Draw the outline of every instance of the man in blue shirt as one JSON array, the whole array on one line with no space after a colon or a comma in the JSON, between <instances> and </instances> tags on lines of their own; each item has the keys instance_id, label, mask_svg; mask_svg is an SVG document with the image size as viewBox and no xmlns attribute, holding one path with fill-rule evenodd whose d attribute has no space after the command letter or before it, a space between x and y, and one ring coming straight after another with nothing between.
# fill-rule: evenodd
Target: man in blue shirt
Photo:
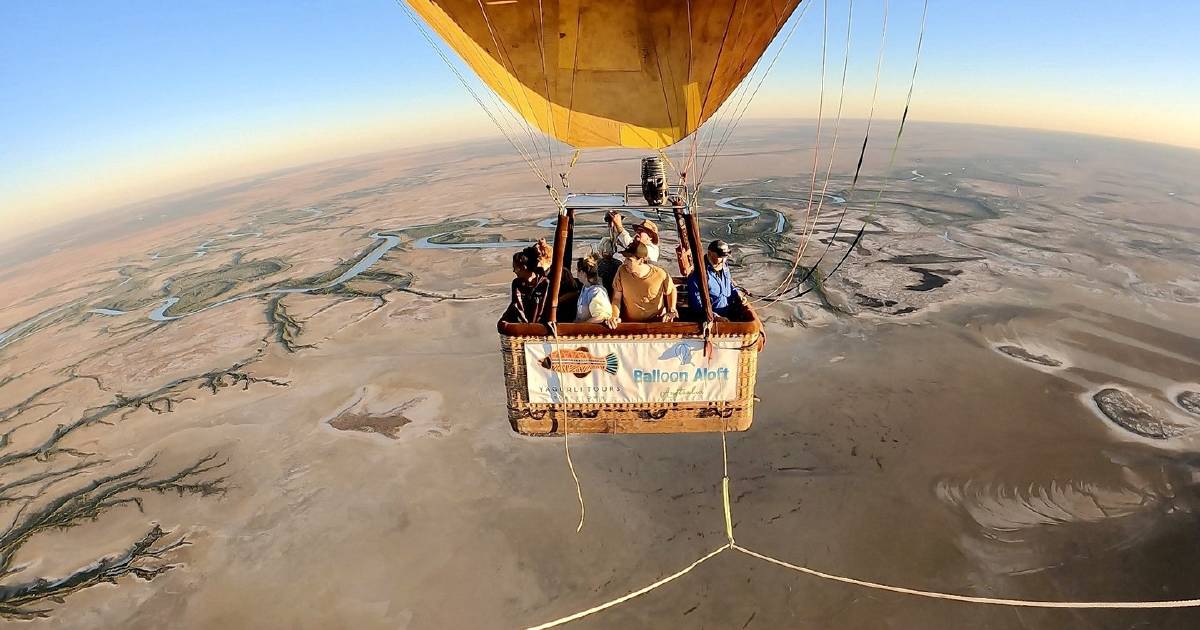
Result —
<instances>
[{"instance_id":1,"label":"man in blue shirt","mask_svg":"<svg viewBox=\"0 0 1200 630\"><path fill-rule=\"evenodd\" d=\"M730 251L729 245L720 239L709 244L704 260L704 267L707 274L708 291L714 313L719 320L727 320L735 309L741 302L741 298L733 284L730 272L726 264ZM689 303L692 309L699 313L703 313L703 301L701 291L701 285L697 269L690 274L687 281Z\"/></svg>"}]
</instances>

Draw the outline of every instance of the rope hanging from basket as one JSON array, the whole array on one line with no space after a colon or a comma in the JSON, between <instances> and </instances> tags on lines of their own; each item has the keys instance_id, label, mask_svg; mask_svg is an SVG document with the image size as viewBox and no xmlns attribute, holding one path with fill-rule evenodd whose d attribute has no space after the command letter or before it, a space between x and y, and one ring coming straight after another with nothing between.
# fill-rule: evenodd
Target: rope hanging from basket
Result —
<instances>
[{"instance_id":1,"label":"rope hanging from basket","mask_svg":"<svg viewBox=\"0 0 1200 630\"><path fill-rule=\"evenodd\" d=\"M826 580L882 592L964 603L1023 608L1098 610L1096 609L1125 609L1130 610L1200 608L1200 598L1190 599L1140 601L1062 601L1028 600L974 596L917 589L871 581L830 573L791 563L751 550L736 543L732 516L726 435L727 426L723 425L721 433L722 459L722 505L727 542L699 558L684 568L651 584L582 611L531 627L526 630L546 630L592 615L650 592L689 573L701 564L726 551L734 551L800 573ZM582 525L582 498L580 493L581 507L580 529Z\"/></svg>"}]
</instances>

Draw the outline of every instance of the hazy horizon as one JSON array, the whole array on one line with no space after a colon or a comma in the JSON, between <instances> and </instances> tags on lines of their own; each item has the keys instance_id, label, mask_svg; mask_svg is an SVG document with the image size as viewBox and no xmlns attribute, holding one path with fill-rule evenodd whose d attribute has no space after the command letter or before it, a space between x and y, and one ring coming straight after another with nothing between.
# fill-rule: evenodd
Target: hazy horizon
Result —
<instances>
[{"instance_id":1,"label":"hazy horizon","mask_svg":"<svg viewBox=\"0 0 1200 630\"><path fill-rule=\"evenodd\" d=\"M170 204L193 202L209 195L218 196L229 190L296 172L308 171L347 162L352 163L377 155L383 157L403 156L412 153L458 150L475 146L488 149L507 158L521 180L525 180L532 195L541 197L541 185L532 173L519 165L520 159L502 137L494 135L456 140L370 150L314 160L307 160L181 187L103 207L53 223L40 225L26 232L7 232L0 236L0 246L13 245L32 236L58 238L67 233L120 216L122 211L139 212L147 216L161 203L160 216L168 224L192 213L172 214ZM1008 136L1023 134L1056 137L1064 141L1074 138L1084 142L1145 147L1154 150L1172 150L1193 155L1200 162L1200 149L1133 139L1075 132L971 123L910 120L906 127L905 139L919 141L943 127L950 130L948 135L976 130L985 130ZM885 158L895 142L896 120L874 120L863 175L885 175ZM801 133L815 130L816 118L759 118L743 122L736 131L726 151L737 145L738 135L753 132L757 127L787 127ZM856 156L866 119L842 119L838 155L839 163ZM0 266L15 260L28 260L31 251L42 251L35 258L52 251L36 243L23 248L14 247L0 255ZM636 160L640 149L600 149L584 155L580 163L586 163L587 155L600 151L629 154L629 160ZM822 133L822 159L828 158L828 142L833 131L826 120ZM901 140L896 168L905 163L905 141ZM806 164L798 166L797 174L807 177L811 169ZM812 150L810 145L796 147L802 151ZM839 168L836 175L846 175Z\"/></svg>"},{"instance_id":2,"label":"hazy horizon","mask_svg":"<svg viewBox=\"0 0 1200 630\"><path fill-rule=\"evenodd\" d=\"M242 177L374 152L495 138L491 124L394 3L362 1L346 7L220 4L190 7L134 2L122 11L107 7L34 5L0 7L13 35L0 42L0 68L12 95L0 107L8 147L0 155L0 213L13 237L126 205ZM1200 51L1185 28L1200 16L1197 6L1150 5L1135 13L1082 2L1048 6L1033 2L962 6L933 2L930 7L910 115L913 122L975 124L1086 134L1200 149L1200 125L1193 116L1200 89L1181 80ZM844 119L866 117L877 55L884 53L875 121L898 119L912 74L921 14L921 3L832 4L824 18L819 2L797 9L783 33L795 32L784 48L781 36L760 64L779 58L746 115L748 120L833 118L841 100L840 79L845 61ZM826 40L822 98L822 32Z\"/></svg>"}]
</instances>

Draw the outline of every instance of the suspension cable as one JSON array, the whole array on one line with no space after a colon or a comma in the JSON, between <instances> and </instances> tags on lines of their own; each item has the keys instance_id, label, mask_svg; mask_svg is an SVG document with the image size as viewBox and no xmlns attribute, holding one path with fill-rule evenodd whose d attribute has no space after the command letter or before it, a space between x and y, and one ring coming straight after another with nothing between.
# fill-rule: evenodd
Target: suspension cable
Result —
<instances>
[{"instance_id":1,"label":"suspension cable","mask_svg":"<svg viewBox=\"0 0 1200 630\"><path fill-rule=\"evenodd\" d=\"M846 195L843 208L832 235L815 263L809 268L804 276L795 283L801 286L812 277L830 250L839 235L849 209L849 202L853 197L856 191L864 161L876 108L878 88L880 83L881 69L883 63L889 14L889 0L883 0L883 14L880 41L869 113L860 152L850 187Z\"/></svg>"},{"instance_id":2,"label":"suspension cable","mask_svg":"<svg viewBox=\"0 0 1200 630\"><path fill-rule=\"evenodd\" d=\"M731 102L736 94L745 92L747 83L744 78L716 109L712 118L707 140L702 142L701 156L710 152L715 140L719 135L719 131L732 117L732 111ZM746 39L741 37L747 7L749 2L743 1L737 18L738 33L734 39ZM745 64L750 46L748 38L734 70L740 71ZM733 23L733 14L737 5L731 7L730 18L722 42L722 54L729 37L729 30ZM711 93L713 81L710 81L709 88L706 92L705 103ZM718 64L714 66L714 78L717 71L721 55L718 55Z\"/></svg>"},{"instance_id":3,"label":"suspension cable","mask_svg":"<svg viewBox=\"0 0 1200 630\"><path fill-rule=\"evenodd\" d=\"M826 280L832 277L847 259L849 255L862 239L867 225L877 212L878 206L890 179L890 175L893 170L897 153L905 128L915 84L926 27L929 0L924 0L921 22L914 58L913 68L902 114L900 118L897 133L891 150L887 169L880 187L869 211L855 237L848 247L845 253L831 272L826 275ZM801 297L814 289L810 288L799 293L796 298Z\"/></svg>"},{"instance_id":4,"label":"suspension cable","mask_svg":"<svg viewBox=\"0 0 1200 630\"><path fill-rule=\"evenodd\" d=\"M508 48L492 23L490 17L482 0L477 0L481 15L486 25L493 44L496 47L502 69L508 74L509 89L520 94L524 102L524 109L520 109L520 103L516 104L520 121L524 123L524 127L539 158L541 157L538 145L537 134L528 121L528 117L524 116L523 112L527 111L533 116L534 109L529 99L528 91L517 78L516 66L508 52ZM548 180L546 185L550 186Z\"/></svg>"},{"instance_id":5,"label":"suspension cable","mask_svg":"<svg viewBox=\"0 0 1200 630\"><path fill-rule=\"evenodd\" d=\"M824 0L820 71L818 108L813 151L813 158L808 196L804 218L804 227L808 226L808 217L812 214L813 200L816 187L816 180L819 167L819 156L821 140L825 91L825 77L828 37L828 0ZM798 242L796 256L788 273L778 286L765 297L773 295L792 278L799 263L800 246ZM764 297L751 301L751 304L761 301Z\"/></svg>"},{"instance_id":6,"label":"suspension cable","mask_svg":"<svg viewBox=\"0 0 1200 630\"><path fill-rule=\"evenodd\" d=\"M801 238L797 245L797 249L792 268L784 280L771 292L757 300L759 301L772 297L790 283L795 273L820 219L821 212L828 194L828 188L836 155L845 97L845 91L851 42L853 18L853 0L848 1L848 14L840 91L832 141L825 177L818 198L816 210L812 213L811 220L806 215ZM813 191L810 188L810 204Z\"/></svg>"},{"instance_id":7,"label":"suspension cable","mask_svg":"<svg viewBox=\"0 0 1200 630\"><path fill-rule=\"evenodd\" d=\"M781 43L777 48L771 60L755 85L746 104L737 115L732 127L729 132L718 145L716 150L709 156L701 155L701 162L700 173L695 179L691 203L694 207L698 200L702 185L715 159L723 150L732 132L737 126L753 101L766 78L774 67L784 49L790 41L800 22L802 22L812 3L811 0L803 5L800 13L793 21L787 33ZM694 139L686 171L691 171L695 162L696 152L696 143ZM751 81L748 76L745 85L749 85Z\"/></svg>"},{"instance_id":8,"label":"suspension cable","mask_svg":"<svg viewBox=\"0 0 1200 630\"><path fill-rule=\"evenodd\" d=\"M534 160L525 149L508 131L446 54L434 40L423 23L403 0L395 0L416 27L428 44L450 70L491 121L539 180L548 185L549 183Z\"/></svg>"},{"instance_id":9,"label":"suspension cable","mask_svg":"<svg viewBox=\"0 0 1200 630\"><path fill-rule=\"evenodd\" d=\"M740 108L733 123L722 136L722 140L718 144L716 150L708 156L701 174L701 180L705 177L715 158L720 155L732 134L755 99L759 90L774 67L784 49L786 48L798 26L805 16L812 3L811 0L802 6L800 14L793 20L792 24L763 72L759 75L757 83L754 83L751 77L747 77L746 85L754 84L754 88L750 93L749 99L745 100L743 105L739 99Z\"/></svg>"},{"instance_id":10,"label":"suspension cable","mask_svg":"<svg viewBox=\"0 0 1200 630\"><path fill-rule=\"evenodd\" d=\"M557 136L555 122L555 118L551 96L549 77L546 64L546 56L544 36L545 31L543 5L542 0L538 0L538 42L545 92L547 118L550 129L550 134L546 136L547 152L549 156L550 168L549 174L553 175L556 171L553 144L554 140ZM558 80L555 76L555 90L557 90Z\"/></svg>"}]
</instances>

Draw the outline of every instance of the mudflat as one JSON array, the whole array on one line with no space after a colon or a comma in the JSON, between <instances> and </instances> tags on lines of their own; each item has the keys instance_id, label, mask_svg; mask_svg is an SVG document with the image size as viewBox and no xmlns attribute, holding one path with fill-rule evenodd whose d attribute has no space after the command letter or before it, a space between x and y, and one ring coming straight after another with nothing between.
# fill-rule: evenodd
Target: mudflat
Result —
<instances>
[{"instance_id":1,"label":"mudflat","mask_svg":"<svg viewBox=\"0 0 1200 630\"><path fill-rule=\"evenodd\" d=\"M525 627L576 612L651 584L725 543L720 435L573 436L569 445L587 509L584 528L561 438L521 438L508 427L495 319L506 303L512 252L548 232L553 210L536 183L497 143L394 152L304 167L143 203L4 247L0 284L0 479L0 615L54 628ZM732 520L739 545L819 571L912 588L991 597L1070 601L1200 598L1197 488L1200 393L1200 153L1142 144L991 128L915 124L893 173L881 173L889 146L870 149L857 189L850 190L857 140L840 147L833 180L809 191L811 125L748 123L700 187L702 229L734 245L733 272L768 324L768 343L760 359L755 425L727 438ZM576 622L577 627L785 627L1192 628L1200 611L1047 611L937 601L872 591L802 575L742 554L723 553L660 589ZM619 190L636 172L637 154L602 152L576 166L571 182L580 190ZM602 235L600 214L579 217L580 248Z\"/></svg>"}]
</instances>

